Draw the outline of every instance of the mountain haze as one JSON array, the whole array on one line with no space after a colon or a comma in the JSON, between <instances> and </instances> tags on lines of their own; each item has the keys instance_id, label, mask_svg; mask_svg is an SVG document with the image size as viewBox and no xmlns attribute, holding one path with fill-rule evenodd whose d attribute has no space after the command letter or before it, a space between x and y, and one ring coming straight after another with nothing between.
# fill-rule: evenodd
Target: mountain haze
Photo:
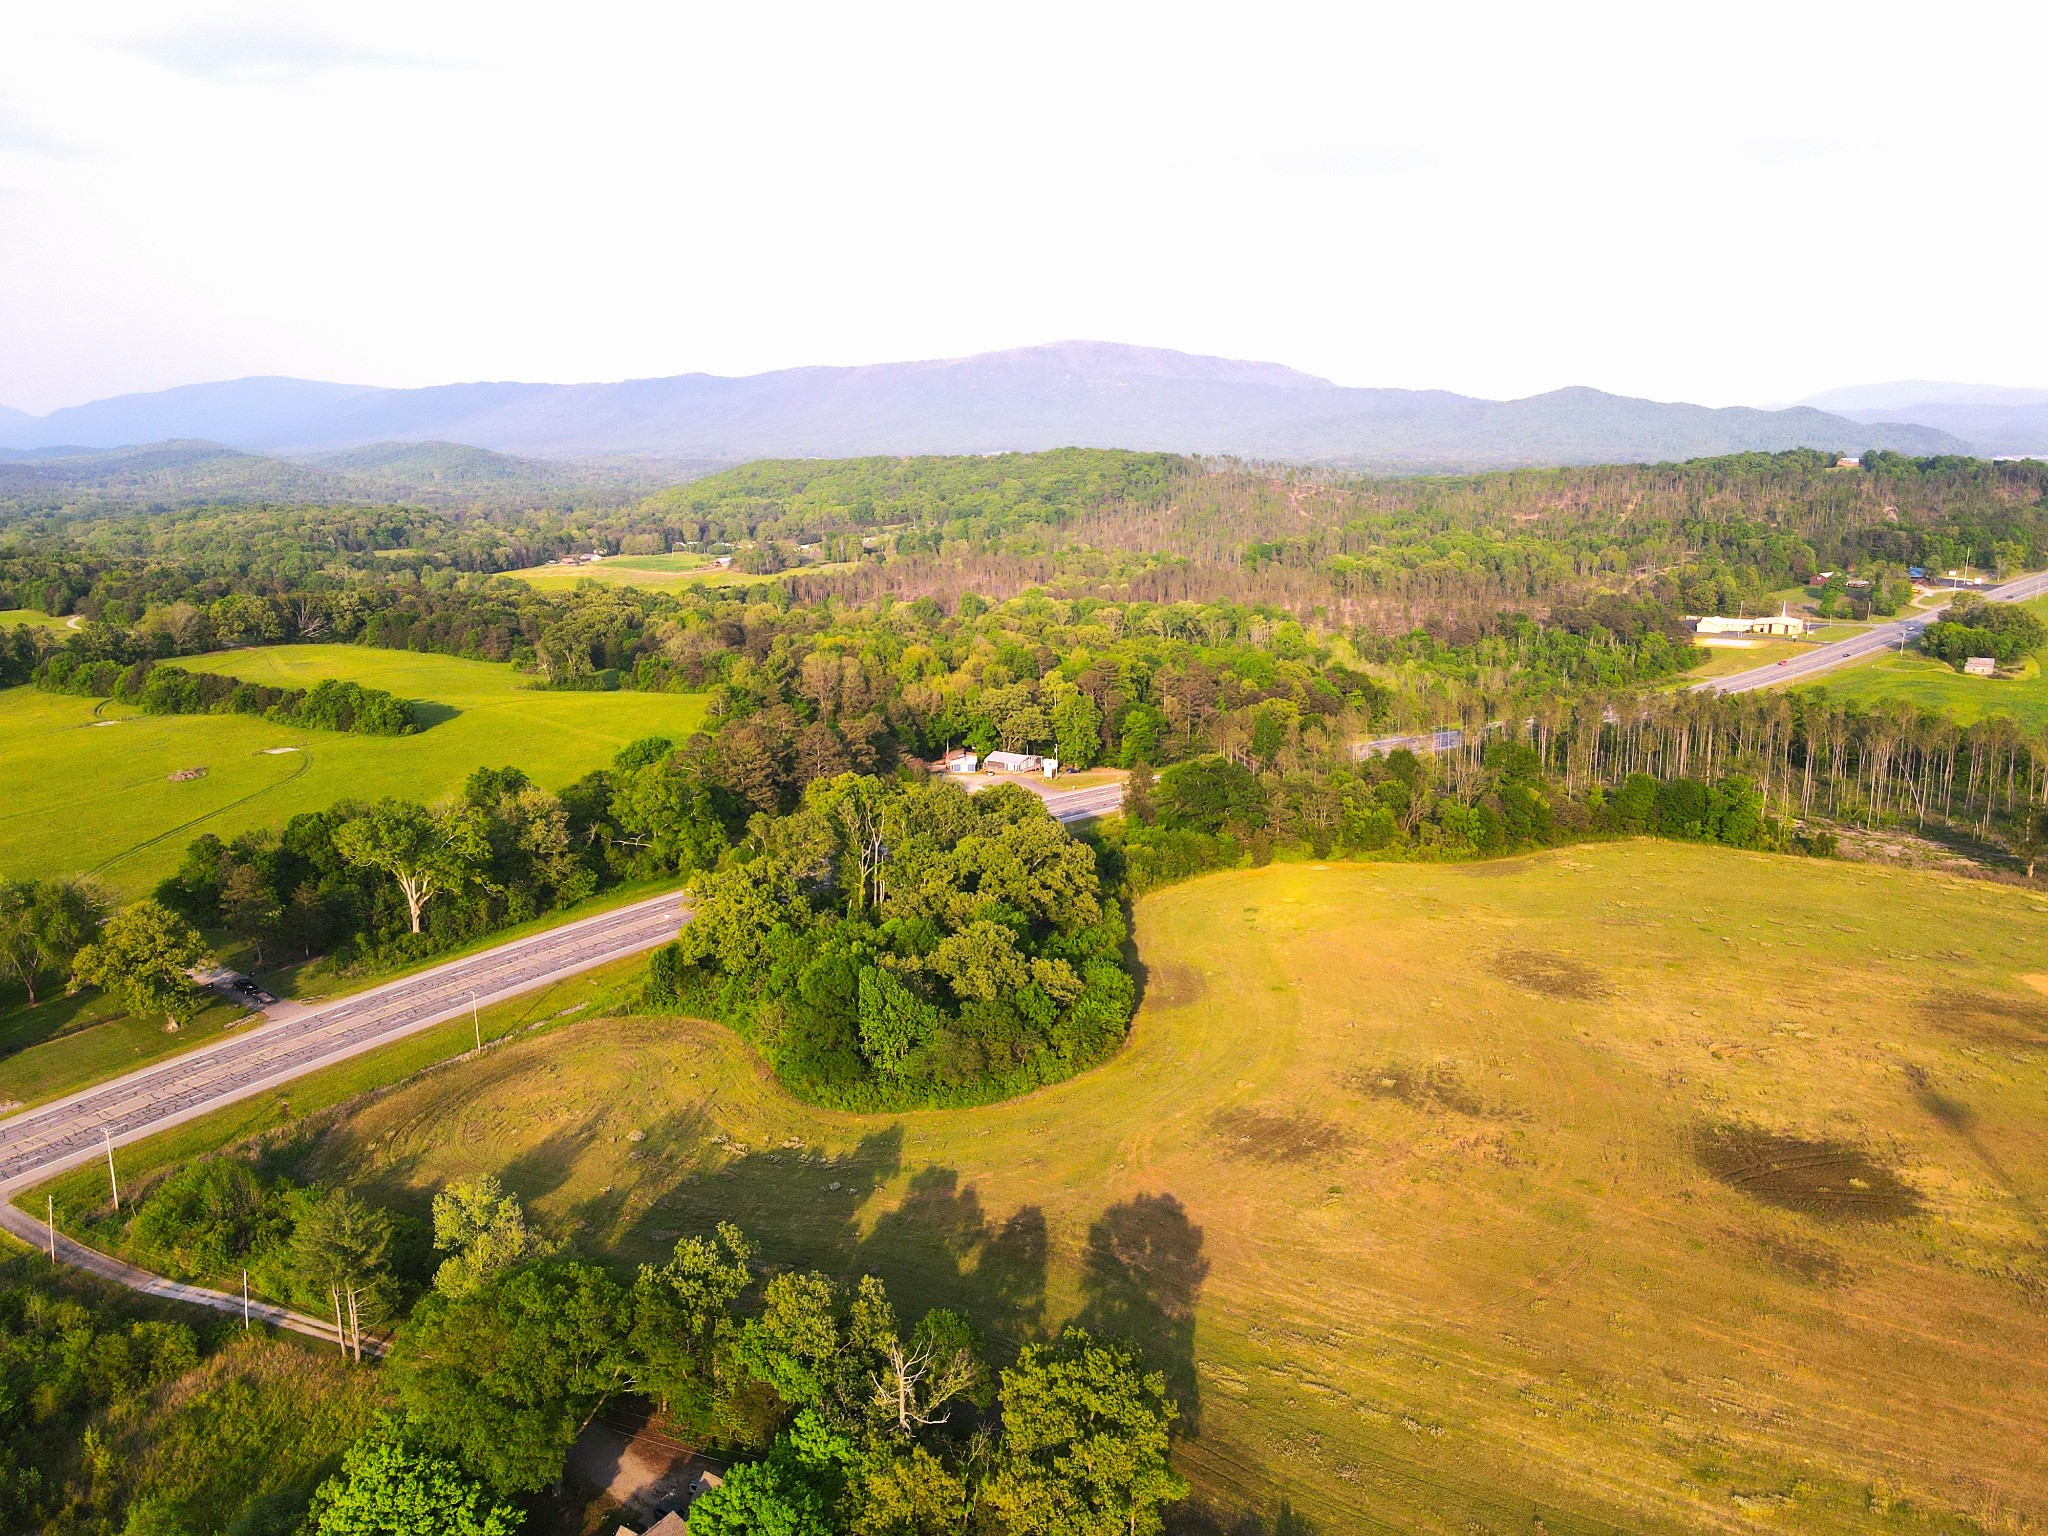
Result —
<instances>
[{"instance_id":1,"label":"mountain haze","mask_svg":"<svg viewBox=\"0 0 2048 1536\"><path fill-rule=\"evenodd\" d=\"M269 454L315 455L385 443L435 441L543 459L630 455L699 460L993 452L1075 446L1151 449L1393 469L1489 468L1524 464L1651 461L1803 446L1854 452L1877 446L1918 454L1969 451L1967 443L1933 426L1861 422L1807 407L1781 411L1655 403L1578 387L1506 402L1433 391L1345 387L1280 365L1097 342L1065 342L948 360L791 369L737 378L703 374L580 385L480 382L393 391L288 379L251 379L103 400L27 421L0 421L0 444L21 448L62 444L106 448L181 436Z\"/></svg>"},{"instance_id":2,"label":"mountain haze","mask_svg":"<svg viewBox=\"0 0 2048 1536\"><path fill-rule=\"evenodd\" d=\"M1981 454L1993 456L2048 456L2048 390L1922 381L1898 382L1833 390L1801 402L1864 423L1880 421L1910 423L1941 431L1966 441Z\"/></svg>"}]
</instances>

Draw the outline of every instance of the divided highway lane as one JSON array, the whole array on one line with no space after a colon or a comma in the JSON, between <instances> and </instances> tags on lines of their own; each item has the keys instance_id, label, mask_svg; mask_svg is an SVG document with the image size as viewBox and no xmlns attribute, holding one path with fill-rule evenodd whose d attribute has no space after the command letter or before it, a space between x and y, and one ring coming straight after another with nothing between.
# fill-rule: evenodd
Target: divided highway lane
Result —
<instances>
[{"instance_id":1,"label":"divided highway lane","mask_svg":"<svg viewBox=\"0 0 2048 1536\"><path fill-rule=\"evenodd\" d=\"M1729 694L1802 681L1882 651L1899 649L1947 611L1947 606L1923 610L1889 623L1878 625L1850 638L1824 645L1779 664L1768 665L1693 684L1693 690ZM2025 601L2048 594L2048 571L2015 579L1982 593L1987 600L2001 602Z\"/></svg>"},{"instance_id":2,"label":"divided highway lane","mask_svg":"<svg viewBox=\"0 0 2048 1536\"><path fill-rule=\"evenodd\" d=\"M684 917L684 897L671 893L576 921L236 1034L182 1055L0 1120L0 1202L20 1188L102 1154L107 1139L120 1146L469 1011L472 1005L493 1002L652 948L673 939Z\"/></svg>"}]
</instances>

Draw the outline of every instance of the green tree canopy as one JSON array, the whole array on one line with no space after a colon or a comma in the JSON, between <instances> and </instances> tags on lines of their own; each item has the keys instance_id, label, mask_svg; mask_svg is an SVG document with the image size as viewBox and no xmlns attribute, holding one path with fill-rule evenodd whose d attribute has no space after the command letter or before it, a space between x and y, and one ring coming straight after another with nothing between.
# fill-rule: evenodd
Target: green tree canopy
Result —
<instances>
[{"instance_id":1,"label":"green tree canopy","mask_svg":"<svg viewBox=\"0 0 2048 1536\"><path fill-rule=\"evenodd\" d=\"M102 920L101 904L87 888L74 882L44 881L0 881L0 972L21 983L32 1006L37 1002L36 983L41 976L68 974L79 951L93 938Z\"/></svg>"},{"instance_id":2,"label":"green tree canopy","mask_svg":"<svg viewBox=\"0 0 2048 1536\"><path fill-rule=\"evenodd\" d=\"M162 1015L173 1029L196 1008L198 994L187 972L211 962L212 956L195 928L154 899L147 899L119 911L105 921L98 938L77 951L72 967L75 979L98 986L136 1015Z\"/></svg>"},{"instance_id":3,"label":"green tree canopy","mask_svg":"<svg viewBox=\"0 0 2048 1536\"><path fill-rule=\"evenodd\" d=\"M459 803L432 808L389 797L369 807L334 830L333 845L350 863L388 873L397 883L406 902L413 934L420 933L422 912L435 895L461 888L479 878L491 851L485 819L477 808Z\"/></svg>"},{"instance_id":4,"label":"green tree canopy","mask_svg":"<svg viewBox=\"0 0 2048 1536\"><path fill-rule=\"evenodd\" d=\"M1026 1345L1015 1366L1002 1373L1002 1446L998 1463L984 1490L984 1504L1016 1536L1157 1536L1164 1504L1185 1496L1188 1486L1169 1466L1169 1436L1176 1411L1160 1373L1147 1373L1133 1348L1117 1340L1097 1341L1081 1329L1067 1329L1055 1346Z\"/></svg>"},{"instance_id":5,"label":"green tree canopy","mask_svg":"<svg viewBox=\"0 0 2048 1536\"><path fill-rule=\"evenodd\" d=\"M345 1455L340 1473L316 1489L305 1527L310 1536L513 1536L524 1520L520 1511L491 1500L484 1489L452 1463L389 1439L373 1438L356 1443Z\"/></svg>"},{"instance_id":6,"label":"green tree canopy","mask_svg":"<svg viewBox=\"0 0 2048 1536\"><path fill-rule=\"evenodd\" d=\"M578 1432L609 1396L632 1380L625 1345L630 1318L625 1294L600 1267L557 1259L521 1267L459 1298L429 1292L395 1339L387 1370L409 1432L429 1450L449 1457L502 1495L529 1492L553 1483Z\"/></svg>"},{"instance_id":7,"label":"green tree canopy","mask_svg":"<svg viewBox=\"0 0 2048 1536\"><path fill-rule=\"evenodd\" d=\"M496 1177L486 1174L474 1179L454 1181L436 1194L432 1208L435 1248L451 1253L435 1272L434 1287L448 1297L462 1297L539 1251L539 1240L529 1231L519 1199L504 1189Z\"/></svg>"}]
</instances>

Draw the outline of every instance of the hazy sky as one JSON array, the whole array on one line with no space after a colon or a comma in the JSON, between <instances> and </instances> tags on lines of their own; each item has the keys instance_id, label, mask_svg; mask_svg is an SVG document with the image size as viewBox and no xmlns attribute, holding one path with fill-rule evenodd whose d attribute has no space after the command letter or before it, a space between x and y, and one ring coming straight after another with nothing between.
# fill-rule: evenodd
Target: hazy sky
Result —
<instances>
[{"instance_id":1,"label":"hazy sky","mask_svg":"<svg viewBox=\"0 0 2048 1536\"><path fill-rule=\"evenodd\" d=\"M2048 5L1723 3L1230 5L552 4L17 4L0 7L0 402L37 411L121 391L263 372L399 385L481 378L576 380L946 356L1071 336L1282 361L1342 381L1516 396L1571 383L1704 403L1779 402L1837 384L1906 377L2048 385L2041 86Z\"/></svg>"}]
</instances>

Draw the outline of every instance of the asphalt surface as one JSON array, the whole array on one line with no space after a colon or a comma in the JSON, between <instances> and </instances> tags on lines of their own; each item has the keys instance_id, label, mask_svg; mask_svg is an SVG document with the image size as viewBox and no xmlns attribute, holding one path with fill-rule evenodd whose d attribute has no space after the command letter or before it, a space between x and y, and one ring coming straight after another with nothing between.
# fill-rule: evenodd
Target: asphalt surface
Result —
<instances>
[{"instance_id":1,"label":"asphalt surface","mask_svg":"<svg viewBox=\"0 0 2048 1536\"><path fill-rule=\"evenodd\" d=\"M21 1187L104 1154L108 1140L117 1147L470 1011L472 1003L489 1003L648 949L673 938L683 918L682 896L671 893L553 928L318 1007L280 1006L268 1023L0 1120L0 1205Z\"/></svg>"},{"instance_id":2,"label":"asphalt surface","mask_svg":"<svg viewBox=\"0 0 2048 1536\"><path fill-rule=\"evenodd\" d=\"M1917 638L1923 629L1947 611L1948 603L1938 608L1923 609L1894 621L1874 626L1855 636L1818 647L1780 663L1767 665L1694 684L1692 690L1729 694L1805 681L1855 661L1889 650L1896 651ZM2048 571L2020 578L1983 591L1980 595L1993 602L2023 601L2048 594Z\"/></svg>"}]
</instances>

